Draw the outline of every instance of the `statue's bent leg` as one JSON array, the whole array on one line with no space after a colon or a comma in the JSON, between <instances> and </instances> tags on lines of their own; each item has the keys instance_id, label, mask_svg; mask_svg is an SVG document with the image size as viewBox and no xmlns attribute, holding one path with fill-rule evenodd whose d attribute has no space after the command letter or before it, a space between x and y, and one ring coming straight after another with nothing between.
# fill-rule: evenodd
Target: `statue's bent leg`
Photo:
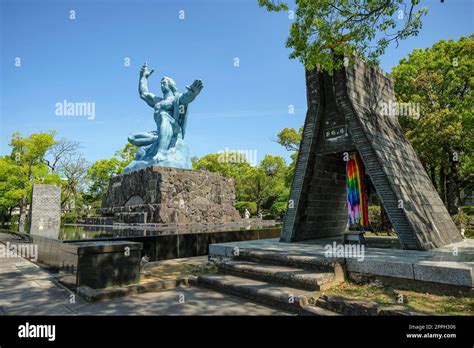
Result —
<instances>
[{"instance_id":1,"label":"statue's bent leg","mask_svg":"<svg viewBox=\"0 0 474 348\"><path fill-rule=\"evenodd\" d=\"M146 146L151 144L157 142L159 137L156 133L146 132L141 133L133 134L128 137L128 141L132 144L138 146Z\"/></svg>"}]
</instances>

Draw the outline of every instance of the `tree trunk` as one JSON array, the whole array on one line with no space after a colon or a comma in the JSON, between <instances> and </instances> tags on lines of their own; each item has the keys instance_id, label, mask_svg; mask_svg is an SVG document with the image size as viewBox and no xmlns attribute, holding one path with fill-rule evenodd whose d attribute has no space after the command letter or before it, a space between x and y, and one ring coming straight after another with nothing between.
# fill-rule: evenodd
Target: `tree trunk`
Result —
<instances>
[{"instance_id":1,"label":"tree trunk","mask_svg":"<svg viewBox=\"0 0 474 348\"><path fill-rule=\"evenodd\" d=\"M18 231L21 232L25 232L26 218L26 199L24 196L20 205L20 211L18 223Z\"/></svg>"},{"instance_id":2,"label":"tree trunk","mask_svg":"<svg viewBox=\"0 0 474 348\"><path fill-rule=\"evenodd\" d=\"M431 180L434 187L439 192L438 185L436 178L436 169L433 165L431 168L430 166L430 172L429 170Z\"/></svg>"},{"instance_id":3,"label":"tree trunk","mask_svg":"<svg viewBox=\"0 0 474 348\"><path fill-rule=\"evenodd\" d=\"M441 166L440 169L440 178L439 187L440 185L439 193L442 200L446 207L447 203L446 196L446 176L444 167Z\"/></svg>"},{"instance_id":4,"label":"tree trunk","mask_svg":"<svg viewBox=\"0 0 474 348\"><path fill-rule=\"evenodd\" d=\"M18 231L21 232L25 232L26 218L26 217L27 198L25 194L22 198L20 205L20 214L18 224ZM30 181L33 180L33 172L31 163L29 166L28 173L28 177Z\"/></svg>"},{"instance_id":5,"label":"tree trunk","mask_svg":"<svg viewBox=\"0 0 474 348\"><path fill-rule=\"evenodd\" d=\"M13 211L14 208L12 207L10 208L9 209L8 221L9 223L9 229L11 230L12 219Z\"/></svg>"},{"instance_id":6,"label":"tree trunk","mask_svg":"<svg viewBox=\"0 0 474 348\"><path fill-rule=\"evenodd\" d=\"M459 162L451 159L450 172L446 179L447 207L448 211L452 216L458 213L460 191L459 188Z\"/></svg>"}]
</instances>

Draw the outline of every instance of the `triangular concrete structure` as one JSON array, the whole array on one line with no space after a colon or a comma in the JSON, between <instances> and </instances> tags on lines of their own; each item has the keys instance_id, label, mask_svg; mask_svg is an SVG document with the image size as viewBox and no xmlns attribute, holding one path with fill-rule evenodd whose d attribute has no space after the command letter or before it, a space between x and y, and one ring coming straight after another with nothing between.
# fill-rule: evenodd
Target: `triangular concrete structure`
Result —
<instances>
[{"instance_id":1,"label":"triangular concrete structure","mask_svg":"<svg viewBox=\"0 0 474 348\"><path fill-rule=\"evenodd\" d=\"M395 102L392 79L382 70L358 60L354 65L335 72L333 76L316 72L306 72L308 109L287 212L283 225L282 243L341 235L347 229L346 184L345 163L340 153L358 151L366 169L401 243L406 249L427 250L461 241L461 236L408 140L403 133L396 116L382 114L383 107Z\"/></svg>"}]
</instances>

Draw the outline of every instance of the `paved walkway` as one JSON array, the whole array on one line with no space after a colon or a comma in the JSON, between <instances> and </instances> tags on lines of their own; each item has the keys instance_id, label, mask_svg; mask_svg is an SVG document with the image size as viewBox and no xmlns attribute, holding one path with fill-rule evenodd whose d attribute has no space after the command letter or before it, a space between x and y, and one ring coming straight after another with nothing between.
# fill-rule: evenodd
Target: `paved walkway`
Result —
<instances>
[{"instance_id":1,"label":"paved walkway","mask_svg":"<svg viewBox=\"0 0 474 348\"><path fill-rule=\"evenodd\" d=\"M54 283L54 275L46 271L33 263L21 258L0 258L0 315L288 315L283 312L258 305L238 298L197 287L176 288L160 292L151 292L94 303L88 303L75 295L75 303L71 303L74 293Z\"/></svg>"}]
</instances>

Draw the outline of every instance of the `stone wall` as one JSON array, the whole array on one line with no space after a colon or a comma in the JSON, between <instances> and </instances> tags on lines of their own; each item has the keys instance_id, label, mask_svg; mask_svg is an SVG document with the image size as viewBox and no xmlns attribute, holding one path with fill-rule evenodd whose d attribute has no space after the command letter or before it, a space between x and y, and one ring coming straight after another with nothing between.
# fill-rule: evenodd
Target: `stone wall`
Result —
<instances>
[{"instance_id":1,"label":"stone wall","mask_svg":"<svg viewBox=\"0 0 474 348\"><path fill-rule=\"evenodd\" d=\"M355 146L348 131L344 115L338 110L333 88L333 77L315 71L311 72L307 71L306 76L308 109L305 121L302 139L290 195L290 203L284 221L281 241L285 242L314 239L340 235L346 230L347 222L345 162L335 153L343 151L355 151ZM326 133L344 127L344 134L334 137L326 137Z\"/></svg>"},{"instance_id":2,"label":"stone wall","mask_svg":"<svg viewBox=\"0 0 474 348\"><path fill-rule=\"evenodd\" d=\"M324 89L323 76L316 71L306 71L306 86L308 111L307 111L295 169L295 173L290 192L289 201L282 228L282 233L281 242L289 242L302 240L309 237L308 233L303 237L304 232L302 225L306 216L306 210L308 203L308 197L307 193L313 176L315 166L317 138L316 136L319 132L324 110L322 106L323 100L323 94L318 92Z\"/></svg>"},{"instance_id":3,"label":"stone wall","mask_svg":"<svg viewBox=\"0 0 474 348\"><path fill-rule=\"evenodd\" d=\"M107 216L114 216L115 222L130 223L214 223L238 221L240 217L238 211L234 208L235 196L235 189L233 180L218 173L155 166L115 177L110 180L108 191L104 199L100 213Z\"/></svg>"},{"instance_id":4,"label":"stone wall","mask_svg":"<svg viewBox=\"0 0 474 348\"><path fill-rule=\"evenodd\" d=\"M346 230L347 222L346 191L346 172L345 163L342 158L335 156L319 154L315 156L315 163L312 178L308 190L306 210L305 212L306 218L302 224L301 233L301 240L327 237L340 235Z\"/></svg>"}]
</instances>

